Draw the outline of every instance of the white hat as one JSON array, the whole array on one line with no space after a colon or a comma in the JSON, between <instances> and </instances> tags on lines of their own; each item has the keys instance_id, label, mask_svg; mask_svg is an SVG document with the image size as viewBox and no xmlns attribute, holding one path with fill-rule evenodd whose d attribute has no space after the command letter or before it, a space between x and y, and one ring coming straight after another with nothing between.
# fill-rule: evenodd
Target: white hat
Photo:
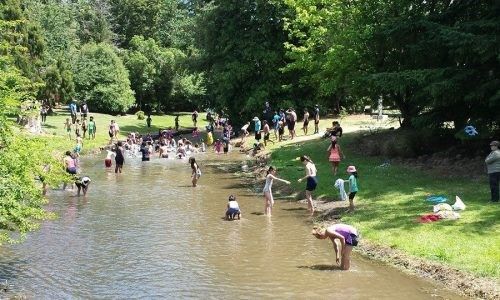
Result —
<instances>
[{"instance_id":1,"label":"white hat","mask_svg":"<svg viewBox=\"0 0 500 300\"><path fill-rule=\"evenodd\" d=\"M251 120L254 121L259 121L259 118L257 117L255 117Z\"/></svg>"}]
</instances>

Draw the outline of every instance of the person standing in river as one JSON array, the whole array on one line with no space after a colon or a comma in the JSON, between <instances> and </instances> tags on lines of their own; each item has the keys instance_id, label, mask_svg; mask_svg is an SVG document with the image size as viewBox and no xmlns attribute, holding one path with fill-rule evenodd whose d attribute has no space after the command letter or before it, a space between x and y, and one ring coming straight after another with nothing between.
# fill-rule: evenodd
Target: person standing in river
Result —
<instances>
[{"instance_id":1,"label":"person standing in river","mask_svg":"<svg viewBox=\"0 0 500 300\"><path fill-rule=\"evenodd\" d=\"M339 264L342 270L350 270L352 248L358 245L359 237L358 230L354 227L346 224L342 224L338 223L330 226L326 228L317 226L313 227L311 234L320 239L324 239L328 238L332 241L336 259L336 263ZM340 243L340 249L338 248Z\"/></svg>"},{"instance_id":2,"label":"person standing in river","mask_svg":"<svg viewBox=\"0 0 500 300\"><path fill-rule=\"evenodd\" d=\"M317 185L317 180L316 176L317 174L317 170L314 164L311 159L307 156L304 155L300 157L300 161L305 165L306 176L297 180L300 182L304 180L305 179L307 180L306 189L306 196L308 207L308 209L313 216L314 212L314 207L312 197L312 192L316 189Z\"/></svg>"},{"instance_id":3,"label":"person standing in river","mask_svg":"<svg viewBox=\"0 0 500 300\"><path fill-rule=\"evenodd\" d=\"M265 201L265 205L264 214L268 216L271 216L272 212L272 208L274 204L274 201L271 188L272 188L273 181L276 180L283 182L287 184L290 184L290 182L286 180L276 177L276 169L272 166L270 166L267 172L265 184L263 190Z\"/></svg>"},{"instance_id":4,"label":"person standing in river","mask_svg":"<svg viewBox=\"0 0 500 300\"><path fill-rule=\"evenodd\" d=\"M500 170L500 151L499 149L500 145L500 141L492 141L490 144L491 153L486 157L485 162L487 167L487 171L489 176L489 181L491 193L491 202L498 203L499 201L499 192Z\"/></svg>"},{"instance_id":5,"label":"person standing in river","mask_svg":"<svg viewBox=\"0 0 500 300\"><path fill-rule=\"evenodd\" d=\"M190 165L192 170L192 176L191 174L192 182L192 186L195 187L197 186L197 183L199 179L201 176L201 170L194 157L190 157L189 160Z\"/></svg>"},{"instance_id":6,"label":"person standing in river","mask_svg":"<svg viewBox=\"0 0 500 300\"><path fill-rule=\"evenodd\" d=\"M116 145L115 168L115 173L122 173L122 170L124 162L124 156L123 152L124 150L122 146L122 142L118 142Z\"/></svg>"}]
</instances>

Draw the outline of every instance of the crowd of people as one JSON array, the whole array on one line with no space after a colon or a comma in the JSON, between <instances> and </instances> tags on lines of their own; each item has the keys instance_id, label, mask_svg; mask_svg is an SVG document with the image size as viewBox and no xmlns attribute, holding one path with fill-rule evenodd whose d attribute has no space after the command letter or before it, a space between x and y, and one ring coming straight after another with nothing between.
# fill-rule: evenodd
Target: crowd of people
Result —
<instances>
[{"instance_id":1,"label":"crowd of people","mask_svg":"<svg viewBox=\"0 0 500 300\"><path fill-rule=\"evenodd\" d=\"M175 117L174 126L161 131L156 135L149 134L129 133L125 141L118 141L119 125L113 120L109 124L110 147L107 151L104 163L106 169L111 168L114 160L115 166L114 173L121 173L125 162L125 157L141 157L141 161L148 161L156 155L159 159L186 159L191 170L191 183L195 188L203 174L194 154L208 152L212 146L215 154L228 153L231 147L231 140L235 135L229 119L214 115L206 116L209 123L206 127L206 140L202 139L202 135L198 127L198 111L192 113L193 130L190 137L179 135L179 118ZM296 130L297 114L293 108L271 112L267 102L262 120L255 117L241 127L239 142L242 149L250 134L249 131L254 131L255 147L266 146L269 142L276 143L284 140L284 127L288 128L288 139L294 139L297 135ZM350 255L353 247L357 245L360 237L357 229L347 224L337 224L327 227L314 227L311 234L319 239L328 239L332 241L337 263L345 270L350 269ZM66 171L74 176L79 195L82 190L85 197L91 181L88 176L78 176L79 154L83 145L82 132L84 138L88 130L88 136L95 135L96 126L91 116L88 123L82 116L74 122L68 118L65 124L70 139L75 133L77 145L72 153L68 151L64 159ZM340 161L346 157L340 146L344 129L335 120L322 137L329 140L325 162L331 163L332 176L338 176ZM313 194L318 184L318 171L311 157L304 155L299 160L304 166L305 174L297 182L305 182L305 194L308 210L312 216L315 212ZM271 217L274 204L272 189L275 180L290 185L290 181L279 177L275 167L271 166L267 170L264 186L262 190L264 201L264 215ZM500 161L499 142L492 142L492 152L486 160L492 189L492 201L498 201L498 165ZM347 179L338 179L343 186L344 182L348 184L349 213L355 210L354 199L359 190L357 168L352 165L346 168ZM233 194L228 199L225 216L226 220L238 220L242 218L241 208ZM304 109L302 133L307 136L310 115L308 111ZM316 106L312 115L315 127L314 134L319 134L319 110ZM271 130L274 130L274 141L271 137Z\"/></svg>"}]
</instances>

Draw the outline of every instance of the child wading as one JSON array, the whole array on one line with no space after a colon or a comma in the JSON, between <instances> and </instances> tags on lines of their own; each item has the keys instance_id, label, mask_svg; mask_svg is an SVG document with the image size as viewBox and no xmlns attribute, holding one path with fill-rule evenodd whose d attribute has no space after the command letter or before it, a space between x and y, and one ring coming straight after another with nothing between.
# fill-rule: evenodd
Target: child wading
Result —
<instances>
[{"instance_id":1,"label":"child wading","mask_svg":"<svg viewBox=\"0 0 500 300\"><path fill-rule=\"evenodd\" d=\"M349 210L350 212L354 211L354 198L356 194L358 191L358 187L357 182L358 174L356 169L355 166L349 166L347 169L347 173L350 175L348 179L349 183L349 199L350 205Z\"/></svg>"},{"instance_id":2,"label":"child wading","mask_svg":"<svg viewBox=\"0 0 500 300\"><path fill-rule=\"evenodd\" d=\"M193 157L192 157L188 159L191 166L192 172L191 179L192 177L192 186L195 187L197 186L197 183L199 179L201 176L201 170L196 162L195 158Z\"/></svg>"},{"instance_id":3,"label":"child wading","mask_svg":"<svg viewBox=\"0 0 500 300\"><path fill-rule=\"evenodd\" d=\"M274 167L270 166L267 172L266 178L265 185L263 189L265 204L264 214L268 216L271 216L272 212L272 208L274 204L274 201L272 193L272 186L273 182L275 179L279 181L283 182L287 184L290 184L290 182L286 180L276 177L276 170Z\"/></svg>"},{"instance_id":4,"label":"child wading","mask_svg":"<svg viewBox=\"0 0 500 300\"><path fill-rule=\"evenodd\" d=\"M241 211L238 202L237 203L236 198L234 195L230 195L229 198L227 206L227 209L225 214L226 220L234 220L236 217L239 221L241 218Z\"/></svg>"},{"instance_id":5,"label":"child wading","mask_svg":"<svg viewBox=\"0 0 500 300\"><path fill-rule=\"evenodd\" d=\"M306 190L306 197L308 205L308 209L313 216L314 212L314 209L312 197L312 192L316 189L317 183L317 177L316 179L317 170L314 164L311 159L307 156L301 156L300 158L301 162L305 165L306 176L297 180L300 182L305 179L307 179Z\"/></svg>"},{"instance_id":6,"label":"child wading","mask_svg":"<svg viewBox=\"0 0 500 300\"><path fill-rule=\"evenodd\" d=\"M340 265L342 270L350 270L350 257L353 247L358 245L359 235L357 229L352 226L344 224L335 224L327 228L314 226L312 232L310 233L319 239L324 239L328 238L332 241L334 250L336 258L336 263ZM340 250L338 242L340 244Z\"/></svg>"},{"instance_id":7,"label":"child wading","mask_svg":"<svg viewBox=\"0 0 500 300\"><path fill-rule=\"evenodd\" d=\"M337 174L339 164L341 160L341 155L344 159L345 157L341 151L339 144L337 143L337 139L334 135L331 138L331 143L327 150L328 153L329 151L329 160L332 164L332 171L334 176L338 175Z\"/></svg>"},{"instance_id":8,"label":"child wading","mask_svg":"<svg viewBox=\"0 0 500 300\"><path fill-rule=\"evenodd\" d=\"M115 164L115 173L122 173L122 170L124 162L124 157L123 152L124 150L122 146L122 142L118 142L115 149L116 149Z\"/></svg>"},{"instance_id":9,"label":"child wading","mask_svg":"<svg viewBox=\"0 0 500 300\"><path fill-rule=\"evenodd\" d=\"M80 195L81 191L83 191L83 196L85 197L89 186L91 181L89 177L85 176L84 177L80 177L75 181L75 185L76 185L78 189L77 194L78 198Z\"/></svg>"}]
</instances>

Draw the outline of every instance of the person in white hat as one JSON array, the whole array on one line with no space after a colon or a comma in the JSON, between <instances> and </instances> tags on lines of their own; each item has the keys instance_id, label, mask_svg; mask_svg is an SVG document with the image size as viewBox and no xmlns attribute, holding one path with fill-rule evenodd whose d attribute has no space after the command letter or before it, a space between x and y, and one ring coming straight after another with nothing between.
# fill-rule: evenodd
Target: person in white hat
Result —
<instances>
[{"instance_id":1,"label":"person in white hat","mask_svg":"<svg viewBox=\"0 0 500 300\"><path fill-rule=\"evenodd\" d=\"M91 181L89 177L86 176L78 178L75 182L75 184L77 187L78 188L77 195L79 198L81 190L83 191L83 196L85 197L89 186Z\"/></svg>"}]
</instances>

